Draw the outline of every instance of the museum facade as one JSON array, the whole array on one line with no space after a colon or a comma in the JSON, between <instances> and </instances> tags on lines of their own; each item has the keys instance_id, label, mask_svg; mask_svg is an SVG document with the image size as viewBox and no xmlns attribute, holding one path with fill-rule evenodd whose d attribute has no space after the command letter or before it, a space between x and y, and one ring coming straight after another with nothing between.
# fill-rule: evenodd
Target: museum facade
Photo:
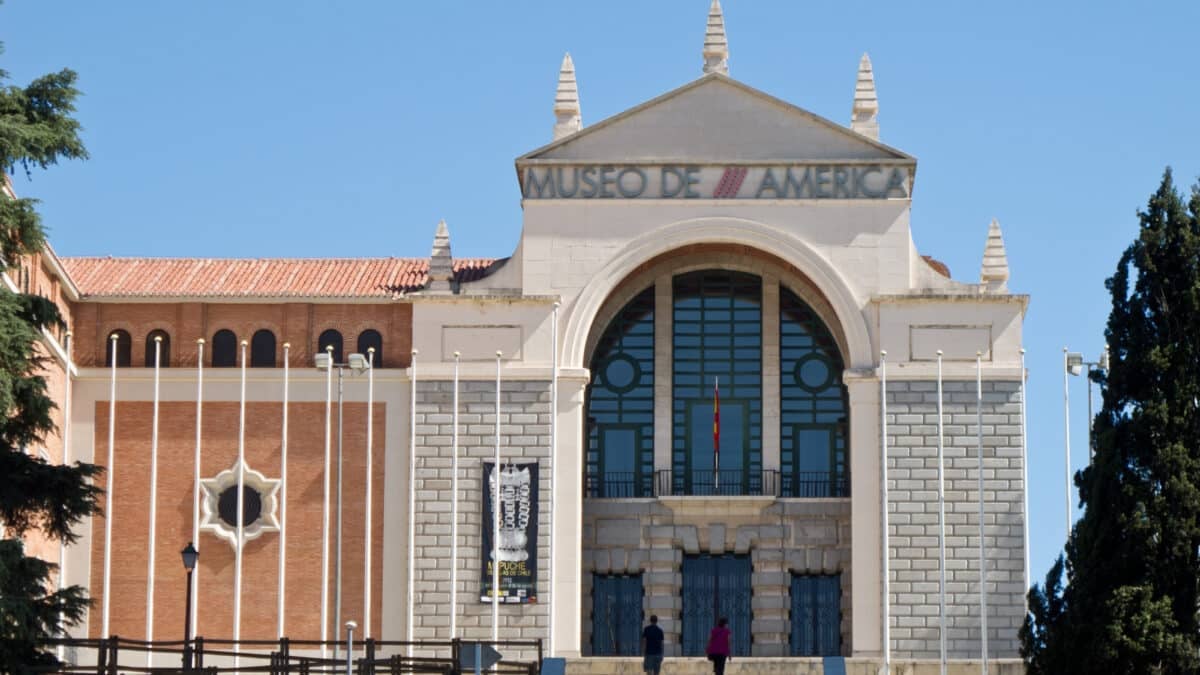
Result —
<instances>
[{"instance_id":1,"label":"museum facade","mask_svg":"<svg viewBox=\"0 0 1200 675\"><path fill-rule=\"evenodd\" d=\"M62 306L70 331L45 335L63 432L48 441L47 458L105 465L105 513L82 524L79 543L61 552L66 582L86 586L95 603L75 635L179 639L185 587L177 550L191 540L199 551L194 634L245 639L333 638L347 618L378 640L545 639L552 654L580 658L636 654L641 625L657 614L672 656L700 656L717 617L729 618L735 654L769 658L839 656L872 661L979 660L984 646L980 582L985 582L989 658L1015 660L1027 586L1022 335L1027 296L1011 294L1000 227L979 228L983 257L979 281L959 281L914 246L911 212L917 160L880 141L873 71L862 57L848 127L835 123L729 77L723 18L713 2L700 78L592 126L583 126L574 64L564 58L554 105L553 142L516 159L515 192L525 216L513 254L499 259L455 259L446 223L438 224L430 258L268 260L35 257L7 283L37 287Z\"/></svg>"}]
</instances>

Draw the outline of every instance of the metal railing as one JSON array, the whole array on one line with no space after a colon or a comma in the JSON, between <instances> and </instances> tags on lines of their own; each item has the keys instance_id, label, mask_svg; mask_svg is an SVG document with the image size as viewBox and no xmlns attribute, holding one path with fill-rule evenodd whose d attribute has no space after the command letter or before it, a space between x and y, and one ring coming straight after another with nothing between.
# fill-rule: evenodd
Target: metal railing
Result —
<instances>
[{"instance_id":1,"label":"metal railing","mask_svg":"<svg viewBox=\"0 0 1200 675\"><path fill-rule=\"evenodd\" d=\"M780 496L787 498L820 498L843 497L849 496L849 490L848 477L844 474L828 471L808 471L782 475Z\"/></svg>"},{"instance_id":2,"label":"metal railing","mask_svg":"<svg viewBox=\"0 0 1200 675\"><path fill-rule=\"evenodd\" d=\"M588 473L585 478L585 495L590 498L645 498L654 496L652 475L633 472L605 472L600 474Z\"/></svg>"},{"instance_id":3,"label":"metal railing","mask_svg":"<svg viewBox=\"0 0 1200 675\"><path fill-rule=\"evenodd\" d=\"M403 673L431 673L443 675L462 675L460 653L475 643L461 640L404 642L373 640L355 641L349 661L346 656L347 641L294 640L287 638L276 640L231 640L197 637L190 641L141 641L114 636L101 639L55 639L44 642L47 650L65 646L68 662L59 666L30 669L29 673L90 673L96 675L117 675L127 673L179 673L211 675L226 673L267 673L273 675L341 675L349 672L355 675L391 675ZM540 672L543 655L542 640L482 641L502 653L524 652L534 656L533 660L501 659L493 671L505 675L536 675ZM340 657L320 656L323 646L329 653L336 648ZM151 653L155 666L147 666Z\"/></svg>"},{"instance_id":4,"label":"metal railing","mask_svg":"<svg viewBox=\"0 0 1200 675\"><path fill-rule=\"evenodd\" d=\"M714 470L697 470L679 473L663 470L656 472L655 488L658 496L778 496L778 472L773 470L747 471L736 469Z\"/></svg>"}]
</instances>

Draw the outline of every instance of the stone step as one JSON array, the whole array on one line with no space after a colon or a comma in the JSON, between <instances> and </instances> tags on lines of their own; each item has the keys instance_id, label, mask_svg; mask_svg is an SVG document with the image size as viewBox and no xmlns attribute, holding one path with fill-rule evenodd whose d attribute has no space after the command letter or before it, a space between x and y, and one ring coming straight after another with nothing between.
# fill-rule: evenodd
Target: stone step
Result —
<instances>
[{"instance_id":1,"label":"stone step","mask_svg":"<svg viewBox=\"0 0 1200 675\"><path fill-rule=\"evenodd\" d=\"M726 664L725 675L827 675L823 658L782 658L738 657ZM566 675L642 675L642 661L641 657L587 657L566 660ZM661 671L662 675L711 675L713 665L704 657L666 657ZM938 660L893 660L890 675L940 675ZM845 675L880 675L881 660L870 658L845 658ZM989 662L988 675L1023 675L1024 667L1020 659L997 659ZM978 675L982 672L980 660L954 660L948 666L947 675Z\"/></svg>"}]
</instances>

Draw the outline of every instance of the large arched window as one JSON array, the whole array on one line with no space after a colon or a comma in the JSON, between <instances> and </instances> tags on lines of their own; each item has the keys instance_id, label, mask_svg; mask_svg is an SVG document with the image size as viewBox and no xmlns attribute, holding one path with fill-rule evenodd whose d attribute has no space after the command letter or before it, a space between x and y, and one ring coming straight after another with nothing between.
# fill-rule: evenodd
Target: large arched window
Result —
<instances>
[{"instance_id":1,"label":"large arched window","mask_svg":"<svg viewBox=\"0 0 1200 675\"><path fill-rule=\"evenodd\" d=\"M368 329L359 334L357 342L357 352L362 354L364 357L368 357L370 347L375 349L372 364L374 368L382 367L383 363L382 340L381 334L377 331L373 329Z\"/></svg>"},{"instance_id":2,"label":"large arched window","mask_svg":"<svg viewBox=\"0 0 1200 675\"><path fill-rule=\"evenodd\" d=\"M328 329L321 333L318 340L318 353L324 353L329 346L333 347L333 358L335 363L343 363L343 338L339 331L332 329Z\"/></svg>"},{"instance_id":3,"label":"large arched window","mask_svg":"<svg viewBox=\"0 0 1200 675\"><path fill-rule=\"evenodd\" d=\"M215 333L212 340L212 356L211 363L213 367L237 367L237 338L233 331L223 328Z\"/></svg>"},{"instance_id":4,"label":"large arched window","mask_svg":"<svg viewBox=\"0 0 1200 675\"><path fill-rule=\"evenodd\" d=\"M145 367L151 368L155 367L156 349L155 337L161 337L161 345L159 353L159 363L162 368L170 367L170 348L171 344L169 334L163 330L159 329L151 331L147 336L145 347L145 358L144 363Z\"/></svg>"},{"instance_id":5,"label":"large arched window","mask_svg":"<svg viewBox=\"0 0 1200 675\"><path fill-rule=\"evenodd\" d=\"M786 497L848 497L847 422L847 392L842 382L843 362L836 342L826 326L807 304L789 289L780 288L780 390L781 494Z\"/></svg>"},{"instance_id":6,"label":"large arched window","mask_svg":"<svg viewBox=\"0 0 1200 675\"><path fill-rule=\"evenodd\" d=\"M593 497L652 497L654 462L654 288L649 288L633 299L612 321L598 343L591 361L592 379L587 402L587 495Z\"/></svg>"},{"instance_id":7,"label":"large arched window","mask_svg":"<svg viewBox=\"0 0 1200 675\"><path fill-rule=\"evenodd\" d=\"M250 347L250 367L272 368L276 367L276 337L270 330L262 329L255 332L252 337Z\"/></svg>"},{"instance_id":8,"label":"large arched window","mask_svg":"<svg viewBox=\"0 0 1200 675\"><path fill-rule=\"evenodd\" d=\"M758 276L738 272L711 270L677 275L673 282L673 362L672 411L673 417L672 494L723 495L762 494L762 331L761 282ZM717 425L715 404L719 388L719 444L714 432Z\"/></svg>"},{"instance_id":9,"label":"large arched window","mask_svg":"<svg viewBox=\"0 0 1200 675\"><path fill-rule=\"evenodd\" d=\"M106 342L106 348L105 367L111 367L113 364L114 352L114 343L112 336L116 336L115 346L116 354L116 363L117 367L129 367L131 364L131 356L132 344L130 335L127 331L118 329L112 332Z\"/></svg>"}]
</instances>

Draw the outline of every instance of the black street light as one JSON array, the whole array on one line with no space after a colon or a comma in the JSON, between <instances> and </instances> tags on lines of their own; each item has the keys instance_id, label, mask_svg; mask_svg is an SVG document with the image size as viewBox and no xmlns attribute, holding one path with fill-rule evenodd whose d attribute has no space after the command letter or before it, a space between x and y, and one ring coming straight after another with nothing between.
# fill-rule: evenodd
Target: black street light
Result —
<instances>
[{"instance_id":1,"label":"black street light","mask_svg":"<svg viewBox=\"0 0 1200 675\"><path fill-rule=\"evenodd\" d=\"M182 561L187 574L186 581L185 624L182 666L184 671L191 671L191 621L192 589L192 574L198 560L199 552L190 541L181 552Z\"/></svg>"}]
</instances>

